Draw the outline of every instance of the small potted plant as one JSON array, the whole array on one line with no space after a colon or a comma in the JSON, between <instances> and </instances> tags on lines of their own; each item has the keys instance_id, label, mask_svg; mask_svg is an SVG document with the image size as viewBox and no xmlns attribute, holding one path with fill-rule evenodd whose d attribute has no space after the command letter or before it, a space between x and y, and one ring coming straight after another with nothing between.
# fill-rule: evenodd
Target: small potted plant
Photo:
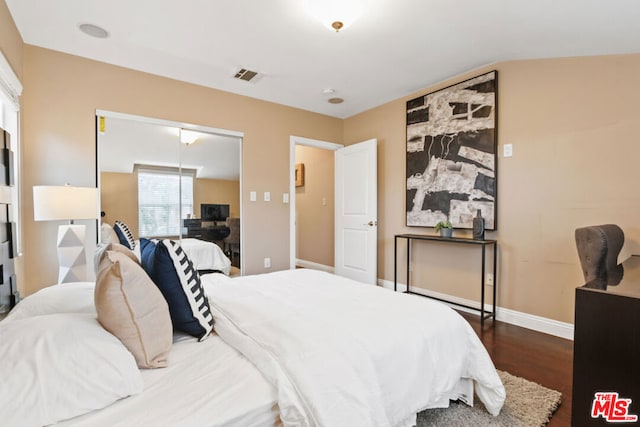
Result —
<instances>
[{"instance_id":1,"label":"small potted plant","mask_svg":"<svg viewBox=\"0 0 640 427\"><path fill-rule=\"evenodd\" d=\"M450 238L452 235L452 231L453 227L450 221L448 219L443 221L439 221L435 226L435 231L440 233L440 236L444 238Z\"/></svg>"}]
</instances>

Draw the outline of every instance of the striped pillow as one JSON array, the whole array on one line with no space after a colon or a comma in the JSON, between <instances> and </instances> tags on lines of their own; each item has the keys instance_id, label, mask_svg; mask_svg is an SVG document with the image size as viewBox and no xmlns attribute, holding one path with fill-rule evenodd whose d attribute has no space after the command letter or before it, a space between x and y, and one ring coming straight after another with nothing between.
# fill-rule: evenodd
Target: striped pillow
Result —
<instances>
[{"instance_id":1,"label":"striped pillow","mask_svg":"<svg viewBox=\"0 0 640 427\"><path fill-rule=\"evenodd\" d=\"M126 224L121 221L117 220L114 224L113 228L117 235L120 243L130 249L134 251L136 244L133 234L130 230Z\"/></svg>"},{"instance_id":2,"label":"striped pillow","mask_svg":"<svg viewBox=\"0 0 640 427\"><path fill-rule=\"evenodd\" d=\"M213 318L207 298L201 283L199 274L180 246L174 241L167 239L156 242L141 238L141 257L143 266L163 295L169 306L169 310L174 328L196 337L201 341L208 337L213 328Z\"/></svg>"}]
</instances>

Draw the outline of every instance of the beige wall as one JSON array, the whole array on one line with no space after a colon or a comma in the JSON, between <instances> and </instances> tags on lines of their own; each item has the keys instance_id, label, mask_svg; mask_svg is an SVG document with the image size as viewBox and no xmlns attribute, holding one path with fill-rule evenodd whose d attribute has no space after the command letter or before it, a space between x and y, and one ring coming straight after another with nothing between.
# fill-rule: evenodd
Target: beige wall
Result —
<instances>
[{"instance_id":1,"label":"beige wall","mask_svg":"<svg viewBox=\"0 0 640 427\"><path fill-rule=\"evenodd\" d=\"M196 179L194 186L194 213L199 219L200 215L200 205L203 203L229 204L230 214L231 217L240 217L240 185L239 181L235 180L203 179Z\"/></svg>"},{"instance_id":2,"label":"beige wall","mask_svg":"<svg viewBox=\"0 0 640 427\"><path fill-rule=\"evenodd\" d=\"M23 55L23 41L11 16L5 1L1 0L0 3L0 49L19 79L22 79Z\"/></svg>"},{"instance_id":3,"label":"beige wall","mask_svg":"<svg viewBox=\"0 0 640 427\"><path fill-rule=\"evenodd\" d=\"M328 266L334 266L334 151L326 150L307 146L297 145L295 153L297 163L303 163L305 172L305 186L296 187L296 245L297 252L296 257L301 260L308 261Z\"/></svg>"},{"instance_id":4,"label":"beige wall","mask_svg":"<svg viewBox=\"0 0 640 427\"><path fill-rule=\"evenodd\" d=\"M243 186L243 259L246 274L263 272L263 258L270 256L273 270L289 268L289 204L282 204L282 194L289 191L289 136L296 135L315 139L342 142L343 121L326 116L110 65L25 44L23 60L23 129L24 159L23 195L29 193L33 185L70 183L82 186L95 186L95 110L100 109L244 132L242 152ZM39 267L26 271L25 278L28 293L55 283L57 275L57 262L55 254L56 224L33 221L33 201L24 196L23 221L25 228L25 263ZM272 202L249 202L249 191L260 193L271 191Z\"/></svg>"},{"instance_id":5,"label":"beige wall","mask_svg":"<svg viewBox=\"0 0 640 427\"><path fill-rule=\"evenodd\" d=\"M379 277L393 281L393 236L402 232L433 233L433 229L405 227L405 101L492 69L499 70L498 138L499 154L506 143L513 144L513 157L505 158L500 154L498 164L498 231L487 233L487 238L499 239L498 306L573 324L574 289L583 282L574 242L574 228L590 224L617 223L625 230L626 238L625 253L640 253L640 191L636 188L640 178L640 169L636 165L640 150L637 133L637 123L640 111L637 95L640 91L640 55L625 55L507 62L466 74L355 116L346 120L344 138L346 144L377 137L379 145ZM443 245L421 244L413 252L414 271L412 281L426 283L429 289L477 300L479 293L479 254L471 248L461 248Z\"/></svg>"},{"instance_id":6,"label":"beige wall","mask_svg":"<svg viewBox=\"0 0 640 427\"><path fill-rule=\"evenodd\" d=\"M137 188L137 178L135 173L129 173L102 172L100 179L100 195L101 209L105 214L102 221L112 225L118 220L124 222L132 232L135 238L139 237L138 207Z\"/></svg>"}]
</instances>

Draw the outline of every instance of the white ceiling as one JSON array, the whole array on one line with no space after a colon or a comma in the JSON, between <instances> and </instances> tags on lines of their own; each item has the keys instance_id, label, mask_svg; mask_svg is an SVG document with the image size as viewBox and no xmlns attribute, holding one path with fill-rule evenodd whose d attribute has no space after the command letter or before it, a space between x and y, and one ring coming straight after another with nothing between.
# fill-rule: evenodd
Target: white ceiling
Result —
<instances>
[{"instance_id":1,"label":"white ceiling","mask_svg":"<svg viewBox=\"0 0 640 427\"><path fill-rule=\"evenodd\" d=\"M475 68L500 61L519 59L629 53L640 52L640 0L369 0L365 14L350 27L338 33L330 31L306 13L305 0L47 0L5 0L25 43L43 47L172 78L342 118L347 117ZM104 27L112 34L106 39L91 38L77 30L80 23L91 23ZM231 78L241 66L264 74L257 83L241 81ZM334 105L326 102L330 96L345 98L344 104ZM336 90L332 96L322 94L328 88Z\"/></svg>"},{"instance_id":2,"label":"white ceiling","mask_svg":"<svg viewBox=\"0 0 640 427\"><path fill-rule=\"evenodd\" d=\"M114 117L105 117L105 132L98 135L99 168L102 172L132 173L136 164L157 166L180 167L187 169L195 169L198 178L233 180L239 180L240 172L240 138L197 132L198 138L193 144L187 145L179 143L179 128L172 126L164 126L159 124Z\"/></svg>"}]
</instances>

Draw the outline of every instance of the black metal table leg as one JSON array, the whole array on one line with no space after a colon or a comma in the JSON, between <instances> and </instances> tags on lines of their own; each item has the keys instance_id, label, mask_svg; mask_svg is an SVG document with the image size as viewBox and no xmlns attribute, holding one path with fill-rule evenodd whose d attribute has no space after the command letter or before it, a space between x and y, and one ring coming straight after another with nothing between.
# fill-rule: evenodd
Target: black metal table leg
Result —
<instances>
[{"instance_id":1,"label":"black metal table leg","mask_svg":"<svg viewBox=\"0 0 640 427\"><path fill-rule=\"evenodd\" d=\"M410 263L411 255L410 257L411 244L411 240L406 238L407 242L407 256L406 275L406 279L407 283L406 286L406 292L409 293L410 291Z\"/></svg>"},{"instance_id":2,"label":"black metal table leg","mask_svg":"<svg viewBox=\"0 0 640 427\"><path fill-rule=\"evenodd\" d=\"M485 266L486 260L485 247L486 246L482 245L482 253L481 279L481 317L480 321L481 325L481 329L484 325L485 313L485 281L484 283L485 277Z\"/></svg>"},{"instance_id":3,"label":"black metal table leg","mask_svg":"<svg viewBox=\"0 0 640 427\"><path fill-rule=\"evenodd\" d=\"M397 250L398 236L395 236L394 239L394 292L398 291L397 290Z\"/></svg>"},{"instance_id":4,"label":"black metal table leg","mask_svg":"<svg viewBox=\"0 0 640 427\"><path fill-rule=\"evenodd\" d=\"M496 300L497 290L497 243L494 242L493 247L493 302L492 300L493 306L493 321L495 324L496 316L496 308L497 304Z\"/></svg>"}]
</instances>

